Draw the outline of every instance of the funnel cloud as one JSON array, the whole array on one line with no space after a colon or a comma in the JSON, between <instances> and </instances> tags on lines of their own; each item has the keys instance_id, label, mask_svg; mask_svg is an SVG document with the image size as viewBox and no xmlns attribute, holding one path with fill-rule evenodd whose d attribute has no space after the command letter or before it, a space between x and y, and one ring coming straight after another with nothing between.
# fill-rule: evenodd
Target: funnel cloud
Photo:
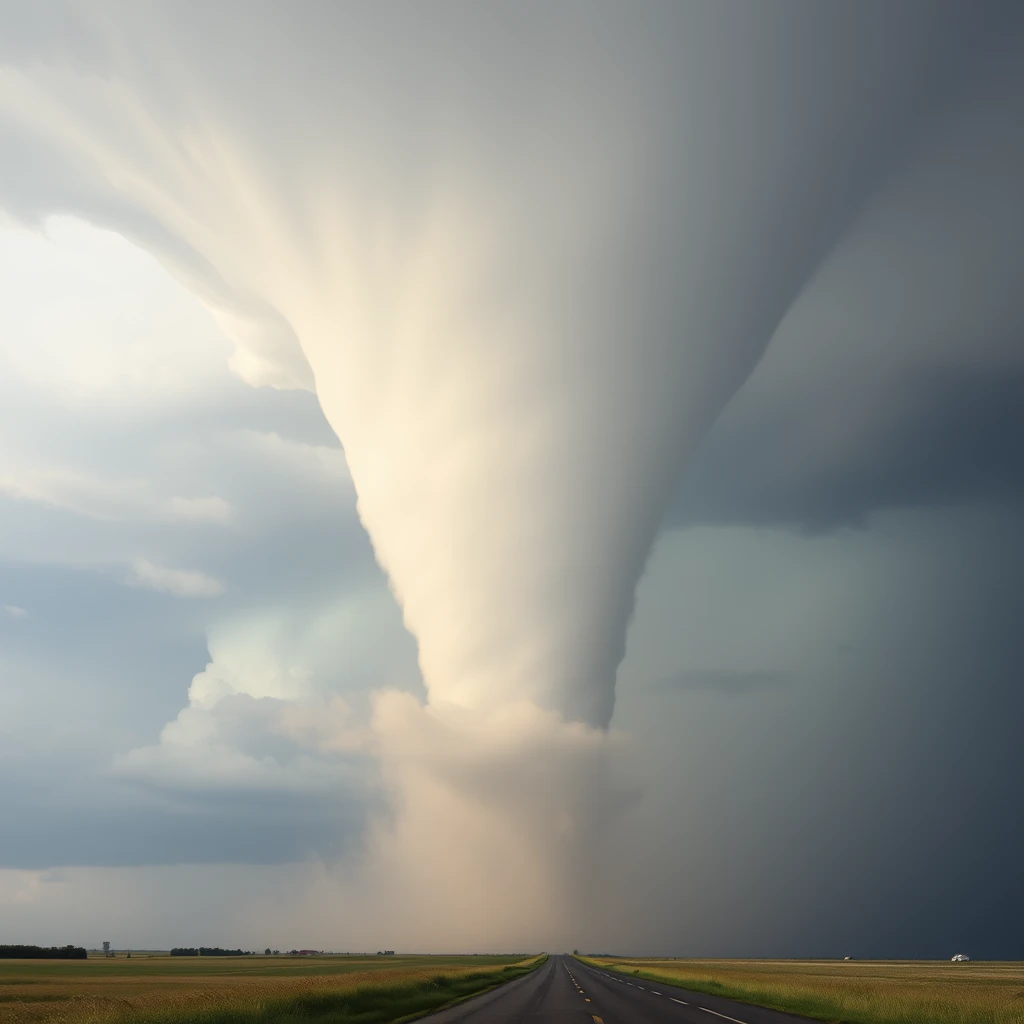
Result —
<instances>
[{"instance_id":1,"label":"funnel cloud","mask_svg":"<svg viewBox=\"0 0 1024 1024\"><path fill-rule=\"evenodd\" d=\"M196 361L192 387L219 396L189 442L151 426L174 491L151 498L150 458L125 446L118 480L57 442L3 454L0 493L61 515L145 523L123 551L111 533L99 572L185 614L207 648L162 719L109 754L104 777L134 794L200 791L206 779L227 803L261 791L301 793L310 836L279 859L349 865L329 886L412 893L436 883L453 916L442 943L487 945L491 934L576 945L570 924L579 895L639 856L622 834L653 835L652 800L681 822L704 797L692 764L660 759L673 731L649 722L650 707L732 707L793 701L824 672L820 642L852 643L838 626L795 638L782 609L814 605L796 582L774 608L751 591L716 618L706 610L737 573L769 586L759 568L787 549L790 580L810 578L809 544L850 584L834 615L849 626L858 563L865 591L888 586L842 530L856 530L918 564L944 549L992 515L1015 558L1020 538L1003 517L1020 505L1021 308L1012 279L1023 213L1012 169L1024 167L1020 19L1012 4L610 3L392 5L221 3L208 8L67 0L33 10L4 4L0 77L0 202L14 231L43 228L72 246L103 230L147 254L203 320L221 371ZM873 695L906 653L872 635L863 668ZM392 927L429 946L427 906L405 918L395 895ZM616 899L576 923L612 946ZM531 895L514 905L492 884L495 869ZM250 551L204 538L274 536ZM293 494L312 511L301 529L280 494ZM687 780L666 793L659 764L673 763ZM646 948L674 940L659 917ZM747 569L729 559L759 535ZM32 851L18 848L18 869L38 867ZM266 534L245 524L262 507ZM81 533L68 552L98 548ZM671 870L655 857L651 880Z\"/></svg>"}]
</instances>

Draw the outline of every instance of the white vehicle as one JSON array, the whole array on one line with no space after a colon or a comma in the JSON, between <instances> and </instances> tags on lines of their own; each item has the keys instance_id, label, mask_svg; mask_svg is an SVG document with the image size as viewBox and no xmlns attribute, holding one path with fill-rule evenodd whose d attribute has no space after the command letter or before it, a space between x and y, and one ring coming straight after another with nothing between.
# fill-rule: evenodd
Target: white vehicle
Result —
<instances>
[{"instance_id":1,"label":"white vehicle","mask_svg":"<svg viewBox=\"0 0 1024 1024\"><path fill-rule=\"evenodd\" d=\"M951 962L970 962L970 957L962 953L954 955L951 959Z\"/></svg>"}]
</instances>

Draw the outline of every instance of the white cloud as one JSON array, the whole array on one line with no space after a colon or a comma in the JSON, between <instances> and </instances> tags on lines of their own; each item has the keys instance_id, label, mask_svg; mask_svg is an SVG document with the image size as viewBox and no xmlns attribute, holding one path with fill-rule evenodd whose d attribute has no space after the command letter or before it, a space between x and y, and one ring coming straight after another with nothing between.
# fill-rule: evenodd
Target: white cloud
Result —
<instances>
[{"instance_id":1,"label":"white cloud","mask_svg":"<svg viewBox=\"0 0 1024 1024\"><path fill-rule=\"evenodd\" d=\"M33 466L8 457L0 450L0 493L13 498L67 510L99 521L118 522L146 517L148 510L147 485L145 481L93 473L89 474L59 466Z\"/></svg>"},{"instance_id":2,"label":"white cloud","mask_svg":"<svg viewBox=\"0 0 1024 1024\"><path fill-rule=\"evenodd\" d=\"M26 609L15 605L5 604L1 607L5 613L11 617L18 618L25 617L28 613Z\"/></svg>"},{"instance_id":3,"label":"white cloud","mask_svg":"<svg viewBox=\"0 0 1024 1024\"><path fill-rule=\"evenodd\" d=\"M343 597L308 609L266 609L220 620L207 632L210 661L193 679L188 692L188 706L162 728L158 743L136 748L113 758L114 774L158 787L202 790L206 788L315 791L344 784L350 792L365 792L370 783L365 769L352 769L353 759L363 765L379 743L366 721L364 694L370 687L415 682L415 653L410 641L396 643L397 612L387 591L380 587L374 594ZM347 701L338 691L353 689L356 699Z\"/></svg>"},{"instance_id":4,"label":"white cloud","mask_svg":"<svg viewBox=\"0 0 1024 1024\"><path fill-rule=\"evenodd\" d=\"M270 607L257 611L251 609L236 617L226 616L211 624L207 634L210 662L192 679L188 700L192 706L211 708L227 696L240 695L306 704L329 700L339 691L365 691L385 686L406 688L418 682L414 644L402 630L398 611L387 589L380 585L371 590L339 595L310 607Z\"/></svg>"},{"instance_id":5,"label":"white cloud","mask_svg":"<svg viewBox=\"0 0 1024 1024\"><path fill-rule=\"evenodd\" d=\"M132 573L128 581L130 585L171 593L184 597L213 597L224 593L223 583L204 573L196 570L180 570L158 565L139 557L133 562Z\"/></svg>"},{"instance_id":6,"label":"white cloud","mask_svg":"<svg viewBox=\"0 0 1024 1024\"><path fill-rule=\"evenodd\" d=\"M235 695L210 708L189 706L163 728L158 744L134 749L113 759L112 775L161 787L186 790L243 789L266 793L284 790L294 792L338 792L341 785L365 790L368 782L357 766L368 735L353 726L351 713L343 701L308 709L270 698L257 699ZM309 721L318 717L318 711L325 718L317 736L310 732Z\"/></svg>"}]
</instances>

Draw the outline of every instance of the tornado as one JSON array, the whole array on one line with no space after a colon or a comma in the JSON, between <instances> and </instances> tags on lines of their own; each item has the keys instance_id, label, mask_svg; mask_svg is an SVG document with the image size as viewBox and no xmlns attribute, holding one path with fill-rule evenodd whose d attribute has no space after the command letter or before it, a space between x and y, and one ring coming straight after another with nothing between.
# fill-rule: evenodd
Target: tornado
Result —
<instances>
[{"instance_id":1,"label":"tornado","mask_svg":"<svg viewBox=\"0 0 1024 1024\"><path fill-rule=\"evenodd\" d=\"M966 4L776 2L339 4L98 2L36 7L0 45L0 147L17 147L19 160L0 160L0 201L11 216L34 222L60 211L112 228L149 250L209 305L237 346L234 369L254 385L314 389L348 459L361 517L418 647L430 704L481 712L522 701L600 730L608 727L636 589L665 507L697 444L758 361L789 305L970 59L966 36L989 28Z\"/></svg>"}]
</instances>

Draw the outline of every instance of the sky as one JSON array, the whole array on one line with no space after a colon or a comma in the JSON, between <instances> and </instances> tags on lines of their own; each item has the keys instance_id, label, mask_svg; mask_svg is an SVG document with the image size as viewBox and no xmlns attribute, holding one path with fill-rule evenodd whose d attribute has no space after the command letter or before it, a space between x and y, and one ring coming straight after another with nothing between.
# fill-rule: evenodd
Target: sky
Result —
<instances>
[{"instance_id":1,"label":"sky","mask_svg":"<svg viewBox=\"0 0 1024 1024\"><path fill-rule=\"evenodd\" d=\"M568 949L668 955L1023 958L1020 629L1024 584L1024 20L1011 2L515 3L212 5L57 0L45 6L0 2L0 754L0 942L445 951Z\"/></svg>"}]
</instances>

